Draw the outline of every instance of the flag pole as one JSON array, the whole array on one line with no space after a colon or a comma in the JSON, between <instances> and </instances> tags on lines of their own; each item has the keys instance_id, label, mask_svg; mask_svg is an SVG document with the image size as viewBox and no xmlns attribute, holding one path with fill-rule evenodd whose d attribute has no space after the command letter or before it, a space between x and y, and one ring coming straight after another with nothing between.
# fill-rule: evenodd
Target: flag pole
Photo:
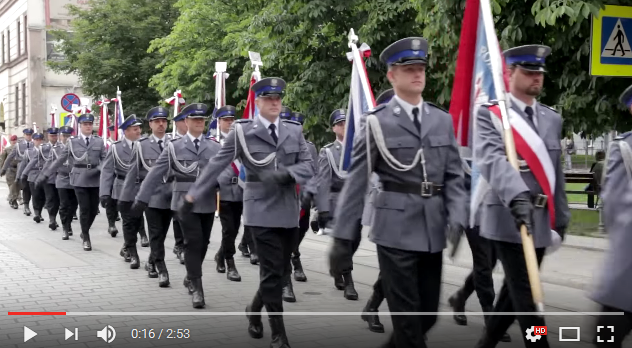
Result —
<instances>
[{"instance_id":1,"label":"flag pole","mask_svg":"<svg viewBox=\"0 0 632 348\"><path fill-rule=\"evenodd\" d=\"M492 45L498 42L495 30L490 2L489 0L480 0L481 11L488 47L488 51L496 95L502 119L505 147L508 160L514 169L519 170L518 159L512 130L508 115L507 106L507 100L503 75L502 61L498 49L489 49L489 45ZM532 296L537 311L541 316L544 312L543 292L539 275L539 271L535 249L532 235L528 233L526 226L522 224L520 231L528 276L531 288Z\"/></svg>"},{"instance_id":2,"label":"flag pole","mask_svg":"<svg viewBox=\"0 0 632 348\"><path fill-rule=\"evenodd\" d=\"M225 106L224 85L225 73L227 69L227 62L216 62L215 65L216 82L215 93L215 111L224 106ZM218 191L216 195L217 207L215 216L218 217L220 212L220 192ZM220 120L216 119L216 132L217 140L221 142L220 136L220 132L219 121ZM209 126L212 124L213 120L210 121ZM217 116L213 115L213 119Z\"/></svg>"}]
</instances>

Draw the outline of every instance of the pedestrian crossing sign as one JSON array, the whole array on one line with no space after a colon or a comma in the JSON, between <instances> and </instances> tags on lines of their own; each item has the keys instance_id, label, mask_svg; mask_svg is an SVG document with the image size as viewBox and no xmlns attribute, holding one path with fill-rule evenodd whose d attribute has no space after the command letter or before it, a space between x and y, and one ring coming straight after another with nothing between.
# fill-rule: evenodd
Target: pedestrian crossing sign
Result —
<instances>
[{"instance_id":1,"label":"pedestrian crossing sign","mask_svg":"<svg viewBox=\"0 0 632 348\"><path fill-rule=\"evenodd\" d=\"M594 76L609 76L632 77L632 48L628 38L632 38L632 7L626 6L617 6L607 5L604 9L600 10L599 15L592 18L591 39L590 68L590 74Z\"/></svg>"}]
</instances>

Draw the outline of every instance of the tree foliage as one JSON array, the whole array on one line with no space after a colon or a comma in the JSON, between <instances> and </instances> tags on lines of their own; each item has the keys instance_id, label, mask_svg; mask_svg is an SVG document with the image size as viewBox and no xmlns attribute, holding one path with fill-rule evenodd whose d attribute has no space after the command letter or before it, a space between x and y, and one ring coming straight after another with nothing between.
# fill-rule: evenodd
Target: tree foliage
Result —
<instances>
[{"instance_id":1,"label":"tree foliage","mask_svg":"<svg viewBox=\"0 0 632 348\"><path fill-rule=\"evenodd\" d=\"M66 55L66 60L59 62L48 62L49 67L58 72L65 73L75 73L80 77L83 92L95 99L102 95L115 98L118 85L121 91L125 115L135 113L141 117L150 108L157 105L162 98L154 89L148 87L150 78L159 72L156 66L162 59L160 55L147 52L150 42L156 38L169 34L174 21L178 18L178 11L172 7L175 0L89 0L89 8L83 9L72 5L68 7L71 15L76 18L71 22L72 32L58 30L53 33L61 42L59 49Z\"/></svg>"}]
</instances>

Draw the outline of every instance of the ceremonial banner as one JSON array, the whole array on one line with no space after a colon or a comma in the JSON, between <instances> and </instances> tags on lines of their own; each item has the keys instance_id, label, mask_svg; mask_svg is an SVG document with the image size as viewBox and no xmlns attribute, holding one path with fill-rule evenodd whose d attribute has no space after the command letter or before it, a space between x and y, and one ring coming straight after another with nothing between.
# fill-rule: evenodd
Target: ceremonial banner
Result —
<instances>
[{"instance_id":1,"label":"ceremonial banner","mask_svg":"<svg viewBox=\"0 0 632 348\"><path fill-rule=\"evenodd\" d=\"M186 103L186 102L183 97L182 99L182 94L180 90L176 90L173 96L165 100L169 105L173 105L174 107L174 113L172 121L179 113L180 107ZM172 137L175 137L176 131L175 123L173 126L172 124Z\"/></svg>"},{"instance_id":2,"label":"ceremonial banner","mask_svg":"<svg viewBox=\"0 0 632 348\"><path fill-rule=\"evenodd\" d=\"M117 97L111 100L115 103L114 112L114 130L110 137L113 141L119 141L122 137L122 130L120 130L120 126L124 123L124 115L123 111L121 95L122 95L121 91L117 88Z\"/></svg>"},{"instance_id":3,"label":"ceremonial banner","mask_svg":"<svg viewBox=\"0 0 632 348\"><path fill-rule=\"evenodd\" d=\"M359 128L362 115L375 107L375 101L364 62L364 58L369 57L371 53L369 46L363 43L359 49L356 46L358 39L351 28L349 35L349 46L352 51L347 54L347 58L352 62L352 69L349 99L345 125L345 131L340 168L341 172L346 173L351 163L351 158L355 133Z\"/></svg>"},{"instance_id":4,"label":"ceremonial banner","mask_svg":"<svg viewBox=\"0 0 632 348\"><path fill-rule=\"evenodd\" d=\"M218 141L222 140L221 139L221 133L218 127L218 121L216 117L216 113L218 109L226 105L225 84L226 79L228 78L229 74L225 72L227 67L227 62L216 62L215 65L216 72L214 74L216 84L215 89L215 96L214 109L212 115L211 121L209 125L207 133L207 137L211 137L215 132L215 136Z\"/></svg>"},{"instance_id":5,"label":"ceremonial banner","mask_svg":"<svg viewBox=\"0 0 632 348\"><path fill-rule=\"evenodd\" d=\"M242 118L245 119L255 119L258 114L258 110L256 106L255 99L255 94L253 90L252 91L252 86L261 79L261 75L259 71L259 66L263 66L262 65L261 59L258 53L254 52L249 52L251 62L255 69L251 75L250 85L247 98L246 104ZM239 179L240 185L245 185L246 175L245 167L241 164L236 163L236 167L239 168Z\"/></svg>"}]
</instances>

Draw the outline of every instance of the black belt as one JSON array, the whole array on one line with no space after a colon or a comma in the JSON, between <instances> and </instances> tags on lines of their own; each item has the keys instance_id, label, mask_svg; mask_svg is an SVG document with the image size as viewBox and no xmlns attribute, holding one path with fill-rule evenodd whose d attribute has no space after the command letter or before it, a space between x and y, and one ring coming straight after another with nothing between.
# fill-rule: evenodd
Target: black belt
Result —
<instances>
[{"instance_id":1,"label":"black belt","mask_svg":"<svg viewBox=\"0 0 632 348\"><path fill-rule=\"evenodd\" d=\"M389 192L395 192L400 193L415 194L419 195L423 197L429 197L439 195L443 193L444 185L435 184L431 182L423 182L419 184L405 183L406 184L391 182L382 182L382 190Z\"/></svg>"},{"instance_id":2,"label":"black belt","mask_svg":"<svg viewBox=\"0 0 632 348\"><path fill-rule=\"evenodd\" d=\"M127 176L115 174L115 177L118 179L125 181L126 177Z\"/></svg>"},{"instance_id":3,"label":"black belt","mask_svg":"<svg viewBox=\"0 0 632 348\"><path fill-rule=\"evenodd\" d=\"M230 183L233 184L238 184L238 177L231 177L231 179Z\"/></svg>"},{"instance_id":4,"label":"black belt","mask_svg":"<svg viewBox=\"0 0 632 348\"><path fill-rule=\"evenodd\" d=\"M179 182L185 182L189 183L191 182L195 182L197 178L178 178L174 181Z\"/></svg>"},{"instance_id":5,"label":"black belt","mask_svg":"<svg viewBox=\"0 0 632 348\"><path fill-rule=\"evenodd\" d=\"M548 196L547 196L543 194L540 194L533 196L532 202L536 208L542 208L546 207L548 200Z\"/></svg>"},{"instance_id":6,"label":"black belt","mask_svg":"<svg viewBox=\"0 0 632 348\"><path fill-rule=\"evenodd\" d=\"M251 174L247 173L246 176L246 182L261 182L260 178L255 174Z\"/></svg>"},{"instance_id":7,"label":"black belt","mask_svg":"<svg viewBox=\"0 0 632 348\"><path fill-rule=\"evenodd\" d=\"M330 187L330 192L335 193L339 193L342 189L342 187L335 186L331 186L333 187Z\"/></svg>"},{"instance_id":8,"label":"black belt","mask_svg":"<svg viewBox=\"0 0 632 348\"><path fill-rule=\"evenodd\" d=\"M74 167L77 168L88 168L86 169L96 168L97 166L98 165L86 164L74 164Z\"/></svg>"},{"instance_id":9,"label":"black belt","mask_svg":"<svg viewBox=\"0 0 632 348\"><path fill-rule=\"evenodd\" d=\"M166 183L172 183L174 181L174 177L172 177L168 178L165 182ZM145 179L141 179L141 181L143 180Z\"/></svg>"}]
</instances>

